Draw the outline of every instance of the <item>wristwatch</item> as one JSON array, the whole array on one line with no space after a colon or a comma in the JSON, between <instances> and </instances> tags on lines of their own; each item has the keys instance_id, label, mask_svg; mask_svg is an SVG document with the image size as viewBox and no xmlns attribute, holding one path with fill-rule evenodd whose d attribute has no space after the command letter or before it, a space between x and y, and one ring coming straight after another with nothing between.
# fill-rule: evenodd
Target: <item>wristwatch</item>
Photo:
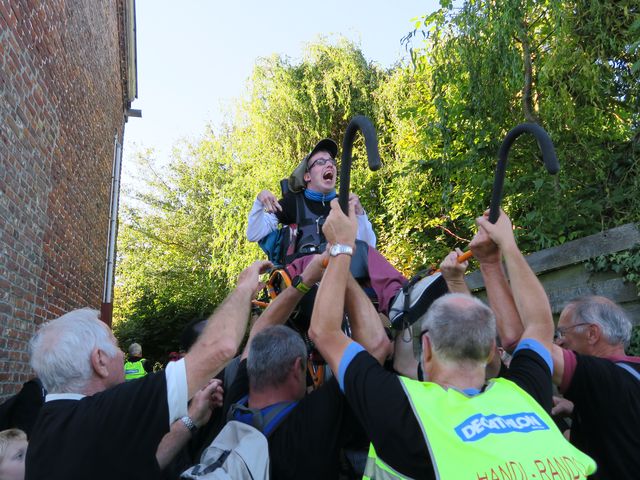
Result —
<instances>
[{"instance_id":1,"label":"wristwatch","mask_svg":"<svg viewBox=\"0 0 640 480\"><path fill-rule=\"evenodd\" d=\"M353 254L353 249L351 246L342 244L334 244L331 248L329 252L331 257L335 257L342 254L346 254L350 256L354 255Z\"/></svg>"},{"instance_id":2,"label":"wristwatch","mask_svg":"<svg viewBox=\"0 0 640 480\"><path fill-rule=\"evenodd\" d=\"M182 422L193 435L198 429L198 428L191 418L192 417L186 416L184 416L180 418Z\"/></svg>"},{"instance_id":3,"label":"wristwatch","mask_svg":"<svg viewBox=\"0 0 640 480\"><path fill-rule=\"evenodd\" d=\"M302 293L305 294L310 291L311 287L305 284L302 279L301 275L296 275L292 280L292 286Z\"/></svg>"}]
</instances>

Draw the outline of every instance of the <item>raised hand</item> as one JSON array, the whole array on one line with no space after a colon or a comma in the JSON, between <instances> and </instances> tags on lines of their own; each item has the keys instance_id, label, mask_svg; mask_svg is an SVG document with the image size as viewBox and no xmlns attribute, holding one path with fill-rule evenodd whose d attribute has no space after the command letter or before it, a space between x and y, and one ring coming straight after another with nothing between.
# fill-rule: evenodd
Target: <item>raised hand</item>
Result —
<instances>
[{"instance_id":1,"label":"raised hand","mask_svg":"<svg viewBox=\"0 0 640 480\"><path fill-rule=\"evenodd\" d=\"M322 228L323 233L330 244L346 244L354 247L358 225L355 213L355 205L349 202L349 216L346 216L342 211L337 199L331 200L331 211Z\"/></svg>"},{"instance_id":2,"label":"raised hand","mask_svg":"<svg viewBox=\"0 0 640 480\"><path fill-rule=\"evenodd\" d=\"M269 213L274 213L277 211L282 211L282 208L274 194L267 190L263 190L257 195L257 199L261 202L263 206L265 211Z\"/></svg>"}]
</instances>

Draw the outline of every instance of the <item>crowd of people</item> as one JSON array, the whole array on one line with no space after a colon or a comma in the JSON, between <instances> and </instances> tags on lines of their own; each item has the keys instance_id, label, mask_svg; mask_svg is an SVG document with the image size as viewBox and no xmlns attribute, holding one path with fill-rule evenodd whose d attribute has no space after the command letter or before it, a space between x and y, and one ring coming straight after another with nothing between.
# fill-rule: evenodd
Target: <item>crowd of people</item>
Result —
<instances>
[{"instance_id":1,"label":"crowd of people","mask_svg":"<svg viewBox=\"0 0 640 480\"><path fill-rule=\"evenodd\" d=\"M335 199L336 144L324 139L306 156L290 180L295 190L280 200L268 191L260 192L250 216L249 239L258 240L275 230L279 223L294 226L288 268L292 281L249 326L252 300L263 286L262 275L273 267L270 261L256 261L241 273L234 289L207 320L193 325L185 355L155 373L146 368L140 345L131 344L127 364L112 332L92 309L75 310L41 326L31 341L31 365L46 394L36 388L38 417L26 433L16 427L0 432L0 480L94 478L211 478L232 461L233 448L213 458L212 447L234 425L250 425L264 435L267 452L255 447L248 455L269 459L261 475L276 479L578 479L583 478L632 479L640 469L640 358L624 355L633 327L624 309L604 297L583 297L567 303L555 327L547 294L517 247L510 219L502 211L495 225L484 215L477 219L478 232L469 246L480 265L489 305L472 296L463 280L466 266L453 251L440 266L450 292L434 300L413 325L420 351L415 351L411 331L389 330L388 314L395 302L404 303L402 287L407 282L375 249L375 236L357 197L352 197L346 214ZM314 294L309 323L289 322L302 300ZM313 346L329 368L320 385L310 380L310 371L321 362L309 352ZM356 277L353 266L359 251L369 281ZM311 229L294 212L299 208L312 213ZM230 472L226 478L246 478Z\"/></svg>"}]
</instances>

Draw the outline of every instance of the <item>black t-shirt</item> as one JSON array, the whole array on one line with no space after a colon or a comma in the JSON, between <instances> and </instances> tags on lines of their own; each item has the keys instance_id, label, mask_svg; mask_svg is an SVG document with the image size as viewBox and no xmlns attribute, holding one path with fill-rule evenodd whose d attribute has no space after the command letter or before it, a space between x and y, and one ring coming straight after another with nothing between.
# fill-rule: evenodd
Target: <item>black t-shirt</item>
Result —
<instances>
[{"instance_id":1,"label":"black t-shirt","mask_svg":"<svg viewBox=\"0 0 640 480\"><path fill-rule=\"evenodd\" d=\"M159 442L169 430L169 418L165 373L159 372L134 381L127 382L80 400L55 400L47 402L41 409L30 440L26 458L26 479L40 480L101 479L108 480L130 478L138 480L160 478L160 472L155 455Z\"/></svg>"},{"instance_id":2,"label":"black t-shirt","mask_svg":"<svg viewBox=\"0 0 640 480\"><path fill-rule=\"evenodd\" d=\"M608 359L576 354L576 366L573 376L564 396L574 403L571 431L571 442L578 448L592 457L598 463L598 470L592 478L611 479L637 479L640 473L640 382L629 372ZM640 371L640 364L626 363L637 371Z\"/></svg>"},{"instance_id":3,"label":"black t-shirt","mask_svg":"<svg viewBox=\"0 0 640 480\"><path fill-rule=\"evenodd\" d=\"M282 211L277 211L276 216L281 224L288 225L297 223L297 202L296 197L302 198L305 204L314 215L327 217L331 210L330 201L316 201L310 200L305 197L303 192L297 193L288 192L279 202L282 208Z\"/></svg>"},{"instance_id":4,"label":"black t-shirt","mask_svg":"<svg viewBox=\"0 0 640 480\"><path fill-rule=\"evenodd\" d=\"M356 355L347 367L344 378L345 393L354 413L371 439L379 458L400 473L411 478L422 479L435 479L428 449L420 425L413 412L410 402L405 393L398 376L386 370L364 350ZM514 355L509 369L503 377L512 381L529 394L549 412L551 408L552 398L551 373L549 367L540 355L529 349L521 349Z\"/></svg>"},{"instance_id":5,"label":"black t-shirt","mask_svg":"<svg viewBox=\"0 0 640 480\"><path fill-rule=\"evenodd\" d=\"M338 478L340 448L347 446L356 446L366 447L367 441L361 429L357 424L335 379L333 377L321 387L299 401L273 433L268 438L271 467L271 479L276 480L288 479L329 480ZM248 394L249 384L245 359L240 364L235 381L227 392L231 403L236 403Z\"/></svg>"}]
</instances>

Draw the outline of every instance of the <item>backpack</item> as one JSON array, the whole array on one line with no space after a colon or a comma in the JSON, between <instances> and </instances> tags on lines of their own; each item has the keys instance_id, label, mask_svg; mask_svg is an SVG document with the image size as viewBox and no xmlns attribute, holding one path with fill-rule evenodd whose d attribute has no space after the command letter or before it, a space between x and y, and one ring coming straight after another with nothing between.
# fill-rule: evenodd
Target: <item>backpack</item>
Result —
<instances>
[{"instance_id":1,"label":"backpack","mask_svg":"<svg viewBox=\"0 0 640 480\"><path fill-rule=\"evenodd\" d=\"M419 272L404 285L402 289L390 303L389 312L389 319L394 329L398 330L402 330L415 323L424 314L435 300L449 291L443 276L440 272L431 275L431 270L424 270Z\"/></svg>"},{"instance_id":2,"label":"backpack","mask_svg":"<svg viewBox=\"0 0 640 480\"><path fill-rule=\"evenodd\" d=\"M265 415L259 410L247 408L246 397L238 403L232 405L229 411L227 423L209 446L203 451L199 463L182 473L180 479L217 480L245 480L270 479L270 464L267 438L271 435L292 409L296 406L298 402L284 402L274 405ZM234 419L237 412L241 414L252 414L251 425Z\"/></svg>"}]
</instances>

